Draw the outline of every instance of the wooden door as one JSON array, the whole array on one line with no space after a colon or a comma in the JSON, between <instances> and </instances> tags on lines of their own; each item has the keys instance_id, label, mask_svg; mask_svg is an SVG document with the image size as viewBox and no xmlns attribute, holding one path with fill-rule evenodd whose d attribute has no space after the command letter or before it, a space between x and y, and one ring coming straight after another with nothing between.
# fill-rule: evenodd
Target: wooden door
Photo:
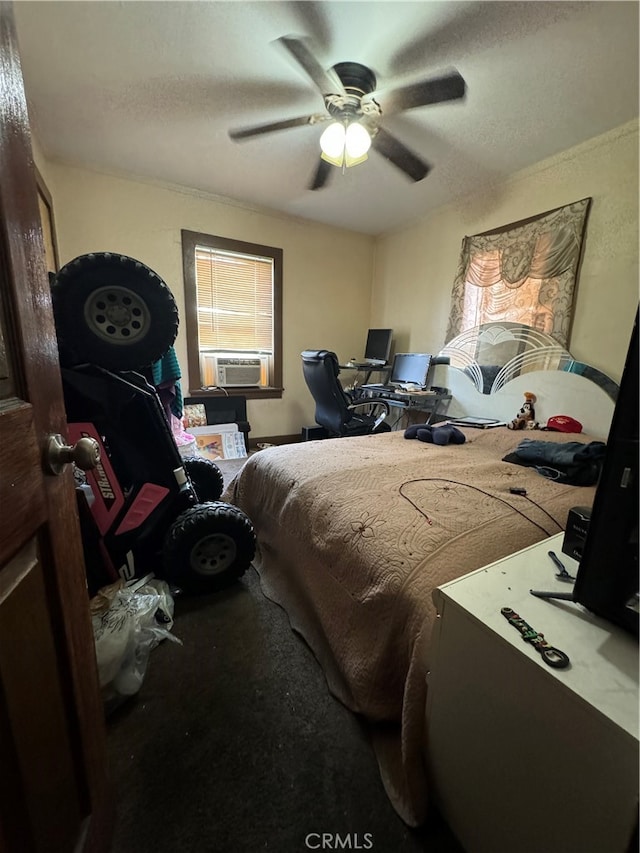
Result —
<instances>
[{"instance_id":1,"label":"wooden door","mask_svg":"<svg viewBox=\"0 0 640 853\"><path fill-rule=\"evenodd\" d=\"M72 473L69 467L59 477L44 472L43 457L49 433L67 435L30 141L30 133L10 3L0 3L0 851L9 853L107 851L110 839L111 813L106 770L105 729L97 676Z\"/></svg>"}]
</instances>

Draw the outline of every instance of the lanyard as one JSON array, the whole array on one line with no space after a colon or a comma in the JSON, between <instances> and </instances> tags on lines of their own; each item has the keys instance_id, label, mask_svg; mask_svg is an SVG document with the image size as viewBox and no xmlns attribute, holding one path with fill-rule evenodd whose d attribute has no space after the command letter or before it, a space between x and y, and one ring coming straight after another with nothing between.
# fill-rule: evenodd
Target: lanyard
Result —
<instances>
[{"instance_id":1,"label":"lanyard","mask_svg":"<svg viewBox=\"0 0 640 853\"><path fill-rule=\"evenodd\" d=\"M554 668L567 668L570 664L570 659L565 653L556 648L551 646L545 639L543 634L539 633L529 625L514 611L508 607L503 607L500 611L513 627L520 631L525 641L531 643L534 647L541 655L545 663Z\"/></svg>"}]
</instances>

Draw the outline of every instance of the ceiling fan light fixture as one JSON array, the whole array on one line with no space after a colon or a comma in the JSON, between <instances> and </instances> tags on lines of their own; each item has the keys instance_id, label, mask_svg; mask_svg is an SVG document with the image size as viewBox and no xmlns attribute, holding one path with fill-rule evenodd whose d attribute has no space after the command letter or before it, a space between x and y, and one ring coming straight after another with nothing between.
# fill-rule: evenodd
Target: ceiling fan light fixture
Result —
<instances>
[{"instance_id":1,"label":"ceiling fan light fixture","mask_svg":"<svg viewBox=\"0 0 640 853\"><path fill-rule=\"evenodd\" d=\"M371 137L367 130L358 122L353 122L347 127L345 137L345 149L350 158L359 161L365 157L371 146Z\"/></svg>"},{"instance_id":2,"label":"ceiling fan light fixture","mask_svg":"<svg viewBox=\"0 0 640 853\"><path fill-rule=\"evenodd\" d=\"M419 182L430 172L431 166L381 125L384 118L407 110L460 100L466 96L466 82L454 68L440 76L377 91L376 75L370 68L353 61L339 62L327 70L314 54L305 38L290 35L275 39L290 55L323 97L325 112L286 119L229 131L230 138L238 141L277 131L329 122L320 140L321 157L308 188L315 191L324 187L331 173L326 163L339 167L344 174L347 168L365 161L370 147L414 182Z\"/></svg>"},{"instance_id":3,"label":"ceiling fan light fixture","mask_svg":"<svg viewBox=\"0 0 640 853\"><path fill-rule=\"evenodd\" d=\"M371 145L371 137L365 128L357 122L353 122L347 125L337 121L330 124L321 135L320 144L323 159L330 163L339 167L350 167L365 161L367 157L367 153Z\"/></svg>"},{"instance_id":4,"label":"ceiling fan light fixture","mask_svg":"<svg viewBox=\"0 0 640 853\"><path fill-rule=\"evenodd\" d=\"M353 157L345 150L344 157L344 166L347 168L357 165L364 162L368 159L368 154L364 154L358 157Z\"/></svg>"},{"instance_id":5,"label":"ceiling fan light fixture","mask_svg":"<svg viewBox=\"0 0 640 853\"><path fill-rule=\"evenodd\" d=\"M339 122L332 122L324 131L320 138L320 145L323 159L337 166L341 166L343 164L346 136L346 129L343 123Z\"/></svg>"}]
</instances>

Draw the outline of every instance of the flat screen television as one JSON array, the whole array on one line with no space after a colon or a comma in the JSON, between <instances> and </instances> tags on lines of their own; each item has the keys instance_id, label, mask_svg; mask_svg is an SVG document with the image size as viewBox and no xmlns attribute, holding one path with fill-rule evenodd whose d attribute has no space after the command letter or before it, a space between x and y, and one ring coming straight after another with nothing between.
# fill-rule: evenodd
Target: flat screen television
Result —
<instances>
[{"instance_id":1,"label":"flat screen television","mask_svg":"<svg viewBox=\"0 0 640 853\"><path fill-rule=\"evenodd\" d=\"M638 602L638 511L638 449L639 389L638 350L638 316L637 313L608 438L605 457L594 500L588 529L573 592L573 600L600 616L637 635L639 625Z\"/></svg>"},{"instance_id":2,"label":"flat screen television","mask_svg":"<svg viewBox=\"0 0 640 853\"><path fill-rule=\"evenodd\" d=\"M369 329L368 331L364 357L364 361L379 363L383 365L388 362L392 341L392 329Z\"/></svg>"}]
</instances>

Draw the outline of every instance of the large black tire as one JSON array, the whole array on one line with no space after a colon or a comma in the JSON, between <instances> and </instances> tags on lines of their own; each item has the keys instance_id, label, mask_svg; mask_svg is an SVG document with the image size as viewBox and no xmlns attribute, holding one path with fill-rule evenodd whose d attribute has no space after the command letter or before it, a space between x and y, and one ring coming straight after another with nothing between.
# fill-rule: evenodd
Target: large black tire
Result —
<instances>
[{"instance_id":1,"label":"large black tire","mask_svg":"<svg viewBox=\"0 0 640 853\"><path fill-rule=\"evenodd\" d=\"M255 553L255 536L251 522L241 510L234 506L220 502L208 502L188 509L178 516L167 533L163 550L164 575L167 580L187 593L199 594L216 591L228 586L242 576L249 566Z\"/></svg>"},{"instance_id":2,"label":"large black tire","mask_svg":"<svg viewBox=\"0 0 640 853\"><path fill-rule=\"evenodd\" d=\"M196 493L199 502L217 501L223 493L224 487L224 477L219 467L212 460L196 456L196 457L183 457L183 464Z\"/></svg>"},{"instance_id":3,"label":"large black tire","mask_svg":"<svg viewBox=\"0 0 640 853\"><path fill-rule=\"evenodd\" d=\"M88 362L114 371L142 369L160 359L175 341L178 329L178 309L172 293L160 277L144 264L129 257L106 252L82 255L67 264L56 274L51 287L53 305L61 362L65 366Z\"/></svg>"}]
</instances>

